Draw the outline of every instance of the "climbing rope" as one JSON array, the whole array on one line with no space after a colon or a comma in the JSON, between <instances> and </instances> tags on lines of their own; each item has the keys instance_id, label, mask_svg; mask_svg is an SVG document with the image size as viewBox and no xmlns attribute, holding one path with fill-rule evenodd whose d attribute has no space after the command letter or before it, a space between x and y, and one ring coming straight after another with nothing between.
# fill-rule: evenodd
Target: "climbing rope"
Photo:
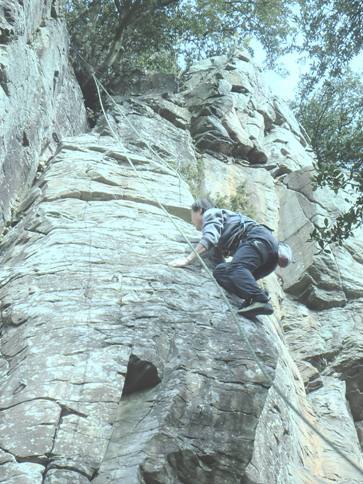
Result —
<instances>
[{"instance_id":1,"label":"climbing rope","mask_svg":"<svg viewBox=\"0 0 363 484\"><path fill-rule=\"evenodd\" d=\"M215 285L221 296L226 304L235 323L239 334L245 343L256 364L266 379L268 383L276 392L288 407L292 410L294 414L300 418L309 429L317 435L341 457L354 468L357 472L363 476L363 469L349 457L335 444L313 425L285 395L280 389L267 372L257 355L249 340L247 334L240 323L240 318L231 304L222 288L215 279L201 256L199 255L183 230L176 222L174 217L170 214L160 200L147 185L129 156L125 152L124 156L149 195L157 204L165 215L175 227L202 265L210 279ZM87 66L95 84L102 112L104 116L109 129L113 136L116 142L123 146L122 141L111 125L102 100L101 89L115 106L117 110L130 125L131 123L99 79L96 77L94 68L79 54L77 54ZM156 156L161 159L164 165L164 161L156 152ZM138 137L140 135L134 127L134 129ZM151 147L148 148L152 151Z\"/></svg>"}]
</instances>

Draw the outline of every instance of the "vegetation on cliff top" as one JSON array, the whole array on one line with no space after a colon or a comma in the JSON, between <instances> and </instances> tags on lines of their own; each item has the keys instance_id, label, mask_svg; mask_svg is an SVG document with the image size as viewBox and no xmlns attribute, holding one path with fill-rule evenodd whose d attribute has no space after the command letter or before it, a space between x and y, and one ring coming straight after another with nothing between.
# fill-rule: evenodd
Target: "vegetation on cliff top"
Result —
<instances>
[{"instance_id":1,"label":"vegetation on cliff top","mask_svg":"<svg viewBox=\"0 0 363 484\"><path fill-rule=\"evenodd\" d=\"M349 61L362 50L363 4L358 0L256 0L252 1L216 0L66 0L65 9L68 26L71 36L71 49L76 73L88 103L92 106L96 101L87 66L80 59L79 55L92 65L101 79L111 88L115 82L119 84L134 72L146 69L170 73L179 72L181 59L187 66L194 61L216 54L229 54L238 46L247 46L252 38L259 40L266 51L268 64L273 65L280 54L297 50L310 63L310 70L301 80L299 97L294 104L294 112L309 134L313 149L318 156L316 186L329 186L335 191L347 189L356 196L350 210L340 215L332 226L317 227L311 236L320 241L340 243L351 234L353 229L362 223L363 206L362 119L362 81L349 73Z\"/></svg>"}]
</instances>

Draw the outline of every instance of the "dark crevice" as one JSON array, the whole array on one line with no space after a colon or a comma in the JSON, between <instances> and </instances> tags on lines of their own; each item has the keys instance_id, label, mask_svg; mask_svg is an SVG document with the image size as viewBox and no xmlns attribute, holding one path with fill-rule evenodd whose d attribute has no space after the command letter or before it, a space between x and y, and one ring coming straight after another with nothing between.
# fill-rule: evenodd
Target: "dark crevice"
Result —
<instances>
[{"instance_id":1,"label":"dark crevice","mask_svg":"<svg viewBox=\"0 0 363 484\"><path fill-rule=\"evenodd\" d=\"M148 361L142 360L133 354L131 354L128 364L125 382L123 388L122 397L126 396L139 391L151 388L155 386L161 382L158 373L157 368L152 363Z\"/></svg>"},{"instance_id":2,"label":"dark crevice","mask_svg":"<svg viewBox=\"0 0 363 484\"><path fill-rule=\"evenodd\" d=\"M318 205L324 210L328 212L329 212L326 207L323 206L321 202L318 201L313 199L313 200L309 198L307 194L299 190L300 189L292 188L290 185L289 187L288 180L286 184L284 180L285 185L287 188L287 189L295 192L299 194L312 204L316 204ZM306 216L305 213L304 215ZM303 188L302 186L301 188Z\"/></svg>"},{"instance_id":3,"label":"dark crevice","mask_svg":"<svg viewBox=\"0 0 363 484\"><path fill-rule=\"evenodd\" d=\"M28 147L30 144L29 140L25 131L23 131L22 144L24 147Z\"/></svg>"},{"instance_id":4,"label":"dark crevice","mask_svg":"<svg viewBox=\"0 0 363 484\"><path fill-rule=\"evenodd\" d=\"M88 65L73 53L73 60L72 64L77 80L82 92L85 104L87 115L87 120L90 128L93 128L96 124L98 116L101 111L101 108L95 83L89 71L90 66Z\"/></svg>"},{"instance_id":5,"label":"dark crevice","mask_svg":"<svg viewBox=\"0 0 363 484\"><path fill-rule=\"evenodd\" d=\"M350 362L341 363L337 365L333 363L333 368L341 374L341 378L346 382L346 399L349 404L351 414L354 422L360 422L363 418L363 404L362 406L363 398L363 358ZM362 440L360 436L359 440Z\"/></svg>"},{"instance_id":6,"label":"dark crevice","mask_svg":"<svg viewBox=\"0 0 363 484\"><path fill-rule=\"evenodd\" d=\"M15 18L14 13L10 7L4 7L3 11L4 13L5 20L11 25L14 25L15 23Z\"/></svg>"},{"instance_id":7,"label":"dark crevice","mask_svg":"<svg viewBox=\"0 0 363 484\"><path fill-rule=\"evenodd\" d=\"M241 85L233 85L231 89L231 92L233 92L245 94L249 94L250 92L247 88Z\"/></svg>"},{"instance_id":8,"label":"dark crevice","mask_svg":"<svg viewBox=\"0 0 363 484\"><path fill-rule=\"evenodd\" d=\"M142 477L145 484L160 484L161 480L160 482L159 478L155 478L153 477L153 473L142 470Z\"/></svg>"},{"instance_id":9,"label":"dark crevice","mask_svg":"<svg viewBox=\"0 0 363 484\"><path fill-rule=\"evenodd\" d=\"M3 25L0 29L0 44L8 44L15 37L14 34L14 27L16 20L15 16L15 12L11 7L7 6L3 6L2 8L2 12L0 14L4 19L8 25L8 26L4 27Z\"/></svg>"},{"instance_id":10,"label":"dark crevice","mask_svg":"<svg viewBox=\"0 0 363 484\"><path fill-rule=\"evenodd\" d=\"M2 356L7 359L8 363L9 362L13 359L18 356L22 353L26 351L28 349L28 345L26 343L26 345L16 352L12 354L10 354L2 353ZM1 320L4 325L4 326L8 326L7 322L7 318L3 315L3 308L1 308ZM14 324L11 326L15 327L19 326Z\"/></svg>"},{"instance_id":11,"label":"dark crevice","mask_svg":"<svg viewBox=\"0 0 363 484\"><path fill-rule=\"evenodd\" d=\"M92 481L98 477L99 473L99 468L95 470L90 479L90 481Z\"/></svg>"},{"instance_id":12,"label":"dark crevice","mask_svg":"<svg viewBox=\"0 0 363 484\"><path fill-rule=\"evenodd\" d=\"M88 415L84 413L71 408L65 405L61 404L61 408L62 408L60 423L62 422L63 417L70 415L74 415L78 416L82 418L88 418Z\"/></svg>"},{"instance_id":13,"label":"dark crevice","mask_svg":"<svg viewBox=\"0 0 363 484\"><path fill-rule=\"evenodd\" d=\"M129 195L124 193L119 195L114 194L110 194L102 192L75 192L73 193L69 193L65 195L61 195L57 197L49 199L45 199L45 201L52 201L66 199L77 199L86 202L96 202L101 201L105 202L110 201L112 202L117 201L128 201L133 202L139 204L150 205L158 207L157 201L145 199L143 200L135 196ZM182 207L178 207L174 206L164 205L164 206L170 214L189 222L190 220L190 215L189 210Z\"/></svg>"},{"instance_id":14,"label":"dark crevice","mask_svg":"<svg viewBox=\"0 0 363 484\"><path fill-rule=\"evenodd\" d=\"M83 476L84 477L89 481L91 481L93 477L88 474L85 472L73 466L67 466L57 465L53 463L51 463L51 464L45 471L43 475L42 484L44 484L46 478L49 471L54 469L65 470L73 472Z\"/></svg>"},{"instance_id":15,"label":"dark crevice","mask_svg":"<svg viewBox=\"0 0 363 484\"><path fill-rule=\"evenodd\" d=\"M1 407L0 410L0 411L4 411L22 404L34 401L41 400L45 400L53 402L58 404L59 406L59 402L56 400L52 398L48 397L35 397L37 398L33 398L26 400L21 401L5 407Z\"/></svg>"},{"instance_id":16,"label":"dark crevice","mask_svg":"<svg viewBox=\"0 0 363 484\"><path fill-rule=\"evenodd\" d=\"M58 144L62 143L61 142L59 137L56 132L53 132L52 135L53 140ZM54 155L51 159L52 159L56 156Z\"/></svg>"},{"instance_id":17,"label":"dark crevice","mask_svg":"<svg viewBox=\"0 0 363 484\"><path fill-rule=\"evenodd\" d=\"M185 129L187 122L181 121L179 120L178 116L173 114L169 110L160 108L157 111L157 108L154 108L154 111L158 113L161 117L165 119L172 124L178 128L183 129Z\"/></svg>"},{"instance_id":18,"label":"dark crevice","mask_svg":"<svg viewBox=\"0 0 363 484\"><path fill-rule=\"evenodd\" d=\"M319 373L323 373L326 369L333 365L335 359L339 353L339 350L332 350L332 351L319 354L304 358L304 360L311 364Z\"/></svg>"},{"instance_id":19,"label":"dark crevice","mask_svg":"<svg viewBox=\"0 0 363 484\"><path fill-rule=\"evenodd\" d=\"M57 4L56 6L57 0L53 0L52 2L51 9L51 17L55 19L58 19Z\"/></svg>"},{"instance_id":20,"label":"dark crevice","mask_svg":"<svg viewBox=\"0 0 363 484\"><path fill-rule=\"evenodd\" d=\"M255 147L253 147L248 153L247 155L248 161L255 164L262 165L266 163L267 163L268 159L266 154L262 151Z\"/></svg>"},{"instance_id":21,"label":"dark crevice","mask_svg":"<svg viewBox=\"0 0 363 484\"><path fill-rule=\"evenodd\" d=\"M14 458L17 463L32 463L39 464L43 466L44 466L48 465L49 461L49 457L46 455L38 455L22 456L18 456L7 449L0 447L0 450L10 455Z\"/></svg>"},{"instance_id":22,"label":"dark crevice","mask_svg":"<svg viewBox=\"0 0 363 484\"><path fill-rule=\"evenodd\" d=\"M134 393L155 387L161 380L159 377L157 369L154 364L148 361L140 359L135 355L131 353L129 360L126 373L122 372L117 372L126 379L125 381L121 397L119 403L127 396ZM95 469L90 479L91 482L98 477L100 468L105 457L105 454L97 469ZM149 415L152 410L153 406L151 406L146 415L143 416L136 424L132 432L134 432L136 428L145 417Z\"/></svg>"},{"instance_id":23,"label":"dark crevice","mask_svg":"<svg viewBox=\"0 0 363 484\"><path fill-rule=\"evenodd\" d=\"M12 33L13 33L10 29L6 28L0 28L0 44L5 45L9 43L12 39Z\"/></svg>"},{"instance_id":24,"label":"dark crevice","mask_svg":"<svg viewBox=\"0 0 363 484\"><path fill-rule=\"evenodd\" d=\"M19 393L24 389L26 388L26 384L22 383L21 383L14 389L13 394L14 395L15 395Z\"/></svg>"},{"instance_id":25,"label":"dark crevice","mask_svg":"<svg viewBox=\"0 0 363 484\"><path fill-rule=\"evenodd\" d=\"M0 446L0 450L3 451L3 452L11 455L16 459L16 457L12 452L5 448Z\"/></svg>"},{"instance_id":26,"label":"dark crevice","mask_svg":"<svg viewBox=\"0 0 363 484\"><path fill-rule=\"evenodd\" d=\"M274 178L285 176L291 173L292 171L291 169L283 165L283 166L278 167L277 171L276 169L273 175Z\"/></svg>"},{"instance_id":27,"label":"dark crevice","mask_svg":"<svg viewBox=\"0 0 363 484\"><path fill-rule=\"evenodd\" d=\"M49 461L49 458L43 455L35 455L31 456L27 456L21 457L15 456L16 461L19 463L32 463L39 464L44 466L48 466L47 465Z\"/></svg>"},{"instance_id":28,"label":"dark crevice","mask_svg":"<svg viewBox=\"0 0 363 484\"><path fill-rule=\"evenodd\" d=\"M0 64L0 85L8 97L10 95L9 91L8 84L9 83L5 68L6 67L2 64ZM0 43L2 43L3 30L0 30Z\"/></svg>"},{"instance_id":29,"label":"dark crevice","mask_svg":"<svg viewBox=\"0 0 363 484\"><path fill-rule=\"evenodd\" d=\"M56 87L59 76L59 70L55 70L54 72L53 81L53 94L55 91Z\"/></svg>"}]
</instances>

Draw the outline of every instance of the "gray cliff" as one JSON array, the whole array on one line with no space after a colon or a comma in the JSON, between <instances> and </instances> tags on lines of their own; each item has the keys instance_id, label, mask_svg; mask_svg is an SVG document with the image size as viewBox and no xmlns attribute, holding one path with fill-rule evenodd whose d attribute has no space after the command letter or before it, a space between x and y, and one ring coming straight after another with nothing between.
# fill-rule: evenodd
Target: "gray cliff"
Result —
<instances>
[{"instance_id":1,"label":"gray cliff","mask_svg":"<svg viewBox=\"0 0 363 484\"><path fill-rule=\"evenodd\" d=\"M60 17L61 11L58 0L0 0L0 195L0 230L11 221L12 216L31 188L34 179L46 161L55 151L64 136L78 134L86 129L85 114L81 93L68 62L68 46L69 42L64 22Z\"/></svg>"},{"instance_id":2,"label":"gray cliff","mask_svg":"<svg viewBox=\"0 0 363 484\"><path fill-rule=\"evenodd\" d=\"M271 294L275 312L272 317L260 316L258 322L239 317L239 321L269 376L300 412L358 466L362 467L363 411L362 231L330 254L318 255L316 246L307 240L314 223L342 211L348 202L324 189L312 191L313 154L306 135L286 104L273 96L262 84L259 70L245 52L236 52L232 58L215 57L192 66L178 83L156 78L123 91L106 105L114 137L103 115L91 132L87 129L82 97L67 58L68 40L57 2L34 0L14 2L1 0L0 5L0 166L0 229L0 482L15 484L115 483L120 484L257 484L360 483L363 477L296 416L268 383L250 353L217 287L198 263L184 269L170 268L167 261L190 251L188 245L157 204L157 197L180 228L195 242L199 235L190 223L190 205L196 193L239 199L256 219L269 225L294 248L296 263L267 277L262 283Z\"/></svg>"}]
</instances>

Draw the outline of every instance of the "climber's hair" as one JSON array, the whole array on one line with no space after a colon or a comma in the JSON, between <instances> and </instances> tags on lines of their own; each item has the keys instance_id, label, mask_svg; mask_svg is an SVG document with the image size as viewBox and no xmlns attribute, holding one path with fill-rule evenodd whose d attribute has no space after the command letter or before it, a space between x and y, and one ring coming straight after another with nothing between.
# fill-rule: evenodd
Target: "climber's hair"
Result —
<instances>
[{"instance_id":1,"label":"climber's hair","mask_svg":"<svg viewBox=\"0 0 363 484\"><path fill-rule=\"evenodd\" d=\"M207 210L211 208L215 208L215 206L209 198L200 198L196 200L195 200L191 207L192 212L196 212L200 210L202 214Z\"/></svg>"}]
</instances>

